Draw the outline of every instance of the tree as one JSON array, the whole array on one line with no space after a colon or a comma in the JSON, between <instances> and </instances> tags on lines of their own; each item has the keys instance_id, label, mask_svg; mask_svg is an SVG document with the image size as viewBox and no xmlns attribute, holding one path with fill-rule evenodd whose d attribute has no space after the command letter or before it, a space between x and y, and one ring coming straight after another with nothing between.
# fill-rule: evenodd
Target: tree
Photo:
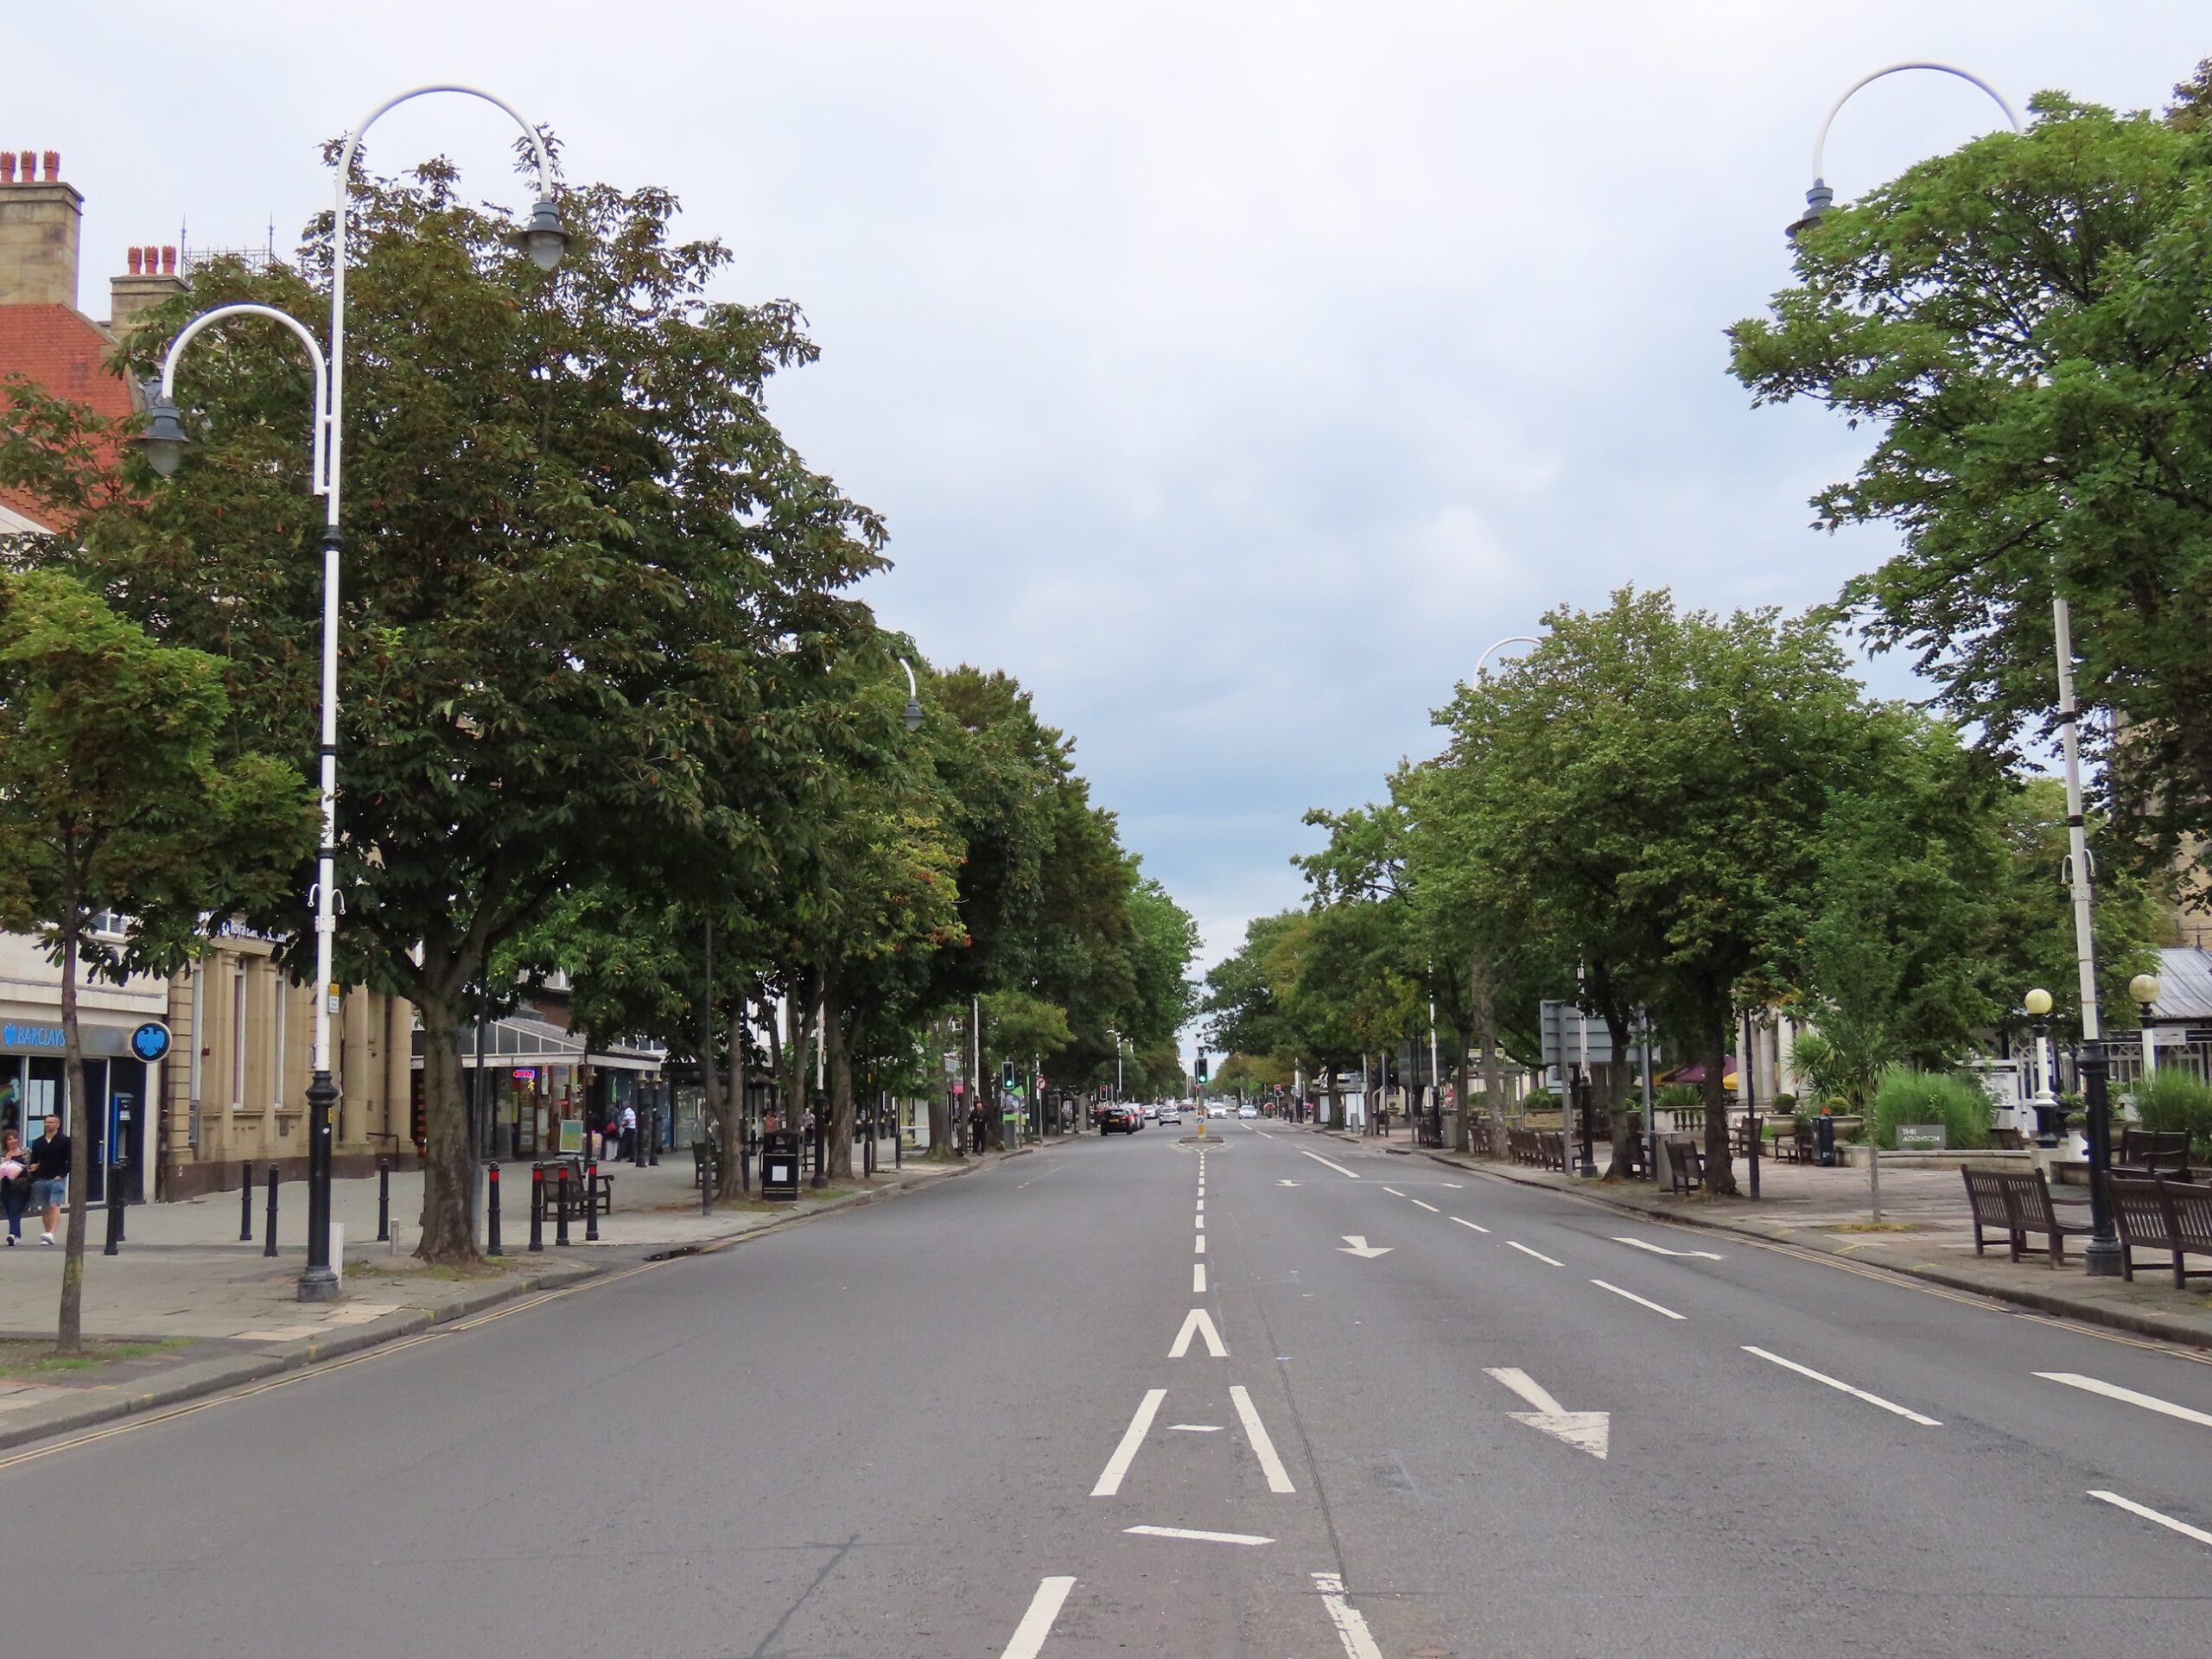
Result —
<instances>
[{"instance_id":1,"label":"tree","mask_svg":"<svg viewBox=\"0 0 2212 1659\"><path fill-rule=\"evenodd\" d=\"M449 168L434 162L406 182L357 179L349 334L340 820L346 977L366 977L412 1000L423 1020L428 1144L422 1256L443 1262L471 1259L474 1154L466 1136L457 1037L464 998L497 948L556 897L620 871L656 841L695 836L715 810L747 819L756 789L784 800L817 735L808 693L865 613L841 591L880 562L880 524L802 462L763 412L767 378L816 355L793 306L709 303L701 295L729 256L717 243L671 241L674 200L660 190L570 189L562 207L574 240L556 276L547 276L505 245L506 219L463 205ZM281 753L311 753L320 585L302 548L309 502L295 439L306 395L296 353L251 348L242 323L235 346L189 362L179 391L200 438L199 461L141 503L126 493L84 513L66 556L162 637L224 656L239 740ZM312 232L301 270L212 265L129 343L130 368L143 374L175 322L213 302L252 298L312 315L328 283L328 219ZM725 857L765 857L764 837L734 831L720 842ZM40 445L0 437L0 474L10 453Z\"/></svg>"},{"instance_id":2,"label":"tree","mask_svg":"<svg viewBox=\"0 0 2212 1659\"><path fill-rule=\"evenodd\" d=\"M2044 94L2025 137L1999 133L1916 166L1851 207L1832 210L1796 244L1796 284L1777 296L1769 315L1734 326L1732 371L1761 404L1810 397L1875 429L1875 445L1856 474L1814 498L1817 524L1828 530L1882 520L1903 534L1900 553L1847 588L1843 601L1878 649L1907 648L1955 718L2011 755L2047 723L2056 702L2052 597L2069 600L2083 705L2111 711L2112 730L2088 729L2109 766L2104 782L2120 842L2101 862L2111 870L2141 847L2154 862L2212 829L2212 647L2202 625L2212 588L2212 176L2202 67L2169 116L2126 115Z\"/></svg>"},{"instance_id":3,"label":"tree","mask_svg":"<svg viewBox=\"0 0 2212 1659\"><path fill-rule=\"evenodd\" d=\"M216 741L230 715L218 660L192 650L162 647L66 575L48 571L0 576L0 925L36 933L59 967L68 1095L76 1116L57 1345L64 1355L82 1351L81 1300L92 1138L78 996L81 975L121 982L134 973L168 974L189 957L204 914L271 902L283 891L292 862L313 848L315 819L302 778L273 760L247 753L219 765ZM122 917L120 939L92 927L100 911Z\"/></svg>"}]
</instances>

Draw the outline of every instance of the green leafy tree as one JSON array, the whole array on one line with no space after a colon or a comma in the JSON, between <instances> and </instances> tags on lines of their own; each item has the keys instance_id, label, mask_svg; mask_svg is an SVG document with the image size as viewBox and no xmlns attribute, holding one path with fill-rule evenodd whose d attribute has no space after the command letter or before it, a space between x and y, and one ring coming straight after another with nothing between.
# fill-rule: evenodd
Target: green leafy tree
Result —
<instances>
[{"instance_id":1,"label":"green leafy tree","mask_svg":"<svg viewBox=\"0 0 2212 1659\"><path fill-rule=\"evenodd\" d=\"M464 999L495 950L554 899L620 871L658 839L693 836L713 811L747 817L756 781L779 796L817 734L807 693L865 614L842 590L879 563L880 524L799 460L762 408L769 376L815 356L794 306L711 303L703 294L729 259L717 243L672 241L668 194L582 186L563 194L571 251L550 276L506 245L507 218L466 205L448 166L429 164L407 181L357 179L349 330L340 821L346 972L407 995L423 1020L428 1141L422 1256L443 1262L470 1259L474 1153L466 1134L458 1042ZM237 742L302 757L312 753L320 589L297 430L307 398L303 365L234 324L231 348L188 362L180 388L200 454L168 487L92 500L64 556L161 636L225 657ZM299 269L210 266L129 343L130 368L143 374L175 323L211 302L251 298L314 316L328 283L328 220L313 232ZM19 421L0 441L0 475L35 471L58 453ZM759 856L761 837L733 836L724 847Z\"/></svg>"},{"instance_id":2,"label":"green leafy tree","mask_svg":"<svg viewBox=\"0 0 2212 1659\"><path fill-rule=\"evenodd\" d=\"M37 935L59 965L67 1085L76 1117L57 1345L67 1356L82 1352L82 1288L92 1137L79 1004L80 980L171 973L193 954L204 914L273 903L284 890L292 862L314 846L314 815L301 777L277 761L250 753L218 760L218 739L230 715L219 660L194 650L163 647L67 575L49 571L0 575L0 926ZM99 912L123 917L121 938L93 931Z\"/></svg>"},{"instance_id":3,"label":"green leafy tree","mask_svg":"<svg viewBox=\"0 0 2212 1659\"><path fill-rule=\"evenodd\" d=\"M2026 137L1999 133L1916 166L1856 203L1834 210L1796 241L1796 284L1777 296L1769 315L1735 325L1732 370L1762 404L1810 397L1872 429L1875 442L1856 474L1815 497L1815 522L1827 530L1882 521L1903 535L1898 555L1847 587L1844 601L1878 648L1906 648L1955 715L2000 752L2014 753L2045 727L2056 705L2052 599L2069 601L2084 706L2111 711L2106 789L2120 836L2101 862L2113 870L2141 843L2155 862L2212 829L2212 647L2202 623L2212 597L2212 143L2202 67L2168 117L2120 113L2044 94Z\"/></svg>"}]
</instances>

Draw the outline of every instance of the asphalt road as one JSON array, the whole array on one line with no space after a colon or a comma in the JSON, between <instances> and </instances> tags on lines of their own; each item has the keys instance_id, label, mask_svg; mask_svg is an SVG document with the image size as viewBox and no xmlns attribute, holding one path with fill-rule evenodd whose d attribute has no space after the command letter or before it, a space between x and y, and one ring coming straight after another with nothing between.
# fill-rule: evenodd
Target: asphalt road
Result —
<instances>
[{"instance_id":1,"label":"asphalt road","mask_svg":"<svg viewBox=\"0 0 2212 1659\"><path fill-rule=\"evenodd\" d=\"M1232 1124L1204 1156L1173 1128L1067 1144L904 1198L539 1301L188 1412L0 1459L0 1648L25 1654L325 1656L1192 1656L1193 1659L1483 1656L2181 1655L2212 1647L2212 1367L2190 1357L1752 1243L1625 1219L1593 1205L1300 1131Z\"/></svg>"}]
</instances>

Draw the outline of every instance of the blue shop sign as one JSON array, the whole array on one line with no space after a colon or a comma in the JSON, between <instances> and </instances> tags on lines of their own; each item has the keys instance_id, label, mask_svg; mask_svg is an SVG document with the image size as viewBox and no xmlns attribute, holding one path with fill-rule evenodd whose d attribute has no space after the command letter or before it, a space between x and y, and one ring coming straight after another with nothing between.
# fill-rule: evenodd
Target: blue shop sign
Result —
<instances>
[{"instance_id":1,"label":"blue shop sign","mask_svg":"<svg viewBox=\"0 0 2212 1659\"><path fill-rule=\"evenodd\" d=\"M0 1026L0 1045L10 1050L49 1050L58 1052L66 1048L65 1030L59 1025L5 1023Z\"/></svg>"},{"instance_id":2,"label":"blue shop sign","mask_svg":"<svg viewBox=\"0 0 2212 1659\"><path fill-rule=\"evenodd\" d=\"M171 1033L165 1023L149 1020L136 1028L129 1039L132 1056L149 1065L161 1059L168 1052L171 1044Z\"/></svg>"}]
</instances>

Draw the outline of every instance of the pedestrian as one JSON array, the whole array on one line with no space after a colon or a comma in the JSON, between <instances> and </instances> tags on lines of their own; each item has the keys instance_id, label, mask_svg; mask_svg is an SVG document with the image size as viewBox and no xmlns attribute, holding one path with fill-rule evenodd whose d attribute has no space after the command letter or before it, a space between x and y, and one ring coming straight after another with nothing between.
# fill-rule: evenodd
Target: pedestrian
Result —
<instances>
[{"instance_id":1,"label":"pedestrian","mask_svg":"<svg viewBox=\"0 0 2212 1659\"><path fill-rule=\"evenodd\" d=\"M20 1237L21 1218L30 1196L31 1175L19 1131L12 1126L0 1131L0 1209L3 1209L7 1224L6 1244L12 1249Z\"/></svg>"},{"instance_id":2,"label":"pedestrian","mask_svg":"<svg viewBox=\"0 0 2212 1659\"><path fill-rule=\"evenodd\" d=\"M636 1141L639 1122L638 1116L634 1103L625 1103L620 1117L621 1135L617 1155L623 1159L633 1159L636 1155Z\"/></svg>"},{"instance_id":3,"label":"pedestrian","mask_svg":"<svg viewBox=\"0 0 2212 1659\"><path fill-rule=\"evenodd\" d=\"M72 1138L62 1132L60 1115L49 1113L45 1119L45 1133L32 1142L29 1155L31 1179L30 1205L41 1211L43 1230L41 1245L51 1248L61 1205L67 1198L67 1181L70 1173L73 1151Z\"/></svg>"}]
</instances>

